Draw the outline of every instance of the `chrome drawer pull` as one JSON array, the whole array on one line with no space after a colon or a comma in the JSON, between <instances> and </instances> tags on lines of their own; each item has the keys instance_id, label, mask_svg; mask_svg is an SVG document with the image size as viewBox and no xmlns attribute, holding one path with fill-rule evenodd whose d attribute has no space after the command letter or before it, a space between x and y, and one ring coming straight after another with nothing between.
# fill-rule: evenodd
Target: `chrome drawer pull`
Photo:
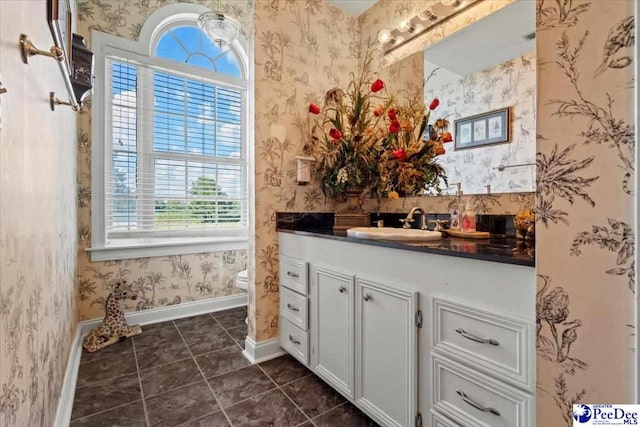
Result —
<instances>
[{"instance_id":1,"label":"chrome drawer pull","mask_svg":"<svg viewBox=\"0 0 640 427\"><path fill-rule=\"evenodd\" d=\"M290 310L297 312L299 312L299 309L294 306L290 305L292 304L287 304L287 308Z\"/></svg>"},{"instance_id":2,"label":"chrome drawer pull","mask_svg":"<svg viewBox=\"0 0 640 427\"><path fill-rule=\"evenodd\" d=\"M340 286L338 290L340 293L344 293L346 291L346 287L344 286Z\"/></svg>"},{"instance_id":3,"label":"chrome drawer pull","mask_svg":"<svg viewBox=\"0 0 640 427\"><path fill-rule=\"evenodd\" d=\"M484 339L468 333L463 329L462 328L458 328L457 327L456 332L463 336L465 338L479 343L486 344L494 345L495 346L499 346L499 342L493 339Z\"/></svg>"},{"instance_id":4,"label":"chrome drawer pull","mask_svg":"<svg viewBox=\"0 0 640 427\"><path fill-rule=\"evenodd\" d=\"M297 345L299 345L302 343L299 341L294 339L292 335L289 335L289 340L293 343Z\"/></svg>"},{"instance_id":5,"label":"chrome drawer pull","mask_svg":"<svg viewBox=\"0 0 640 427\"><path fill-rule=\"evenodd\" d=\"M466 393L461 390L457 389L456 392L461 398L464 402L478 410L483 412L487 412L497 416L501 415L499 411L493 408L487 407L485 407L477 403L471 399L466 395Z\"/></svg>"},{"instance_id":6,"label":"chrome drawer pull","mask_svg":"<svg viewBox=\"0 0 640 427\"><path fill-rule=\"evenodd\" d=\"M369 302L368 301L372 300L372 299L371 295L367 294L364 294L363 297L364 301L365 301Z\"/></svg>"},{"instance_id":7,"label":"chrome drawer pull","mask_svg":"<svg viewBox=\"0 0 640 427\"><path fill-rule=\"evenodd\" d=\"M299 274L288 271L287 270L287 275L294 278L298 278L300 277Z\"/></svg>"}]
</instances>

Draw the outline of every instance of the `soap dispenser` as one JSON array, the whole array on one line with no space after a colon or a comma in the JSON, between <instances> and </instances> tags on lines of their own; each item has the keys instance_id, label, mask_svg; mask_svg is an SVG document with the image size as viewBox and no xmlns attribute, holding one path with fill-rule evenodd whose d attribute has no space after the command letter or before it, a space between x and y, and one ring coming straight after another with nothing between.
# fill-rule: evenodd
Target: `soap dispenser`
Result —
<instances>
[{"instance_id":1,"label":"soap dispenser","mask_svg":"<svg viewBox=\"0 0 640 427\"><path fill-rule=\"evenodd\" d=\"M468 202L466 203L465 209L462 215L462 218L460 222L462 231L469 232L476 232L476 213Z\"/></svg>"}]
</instances>

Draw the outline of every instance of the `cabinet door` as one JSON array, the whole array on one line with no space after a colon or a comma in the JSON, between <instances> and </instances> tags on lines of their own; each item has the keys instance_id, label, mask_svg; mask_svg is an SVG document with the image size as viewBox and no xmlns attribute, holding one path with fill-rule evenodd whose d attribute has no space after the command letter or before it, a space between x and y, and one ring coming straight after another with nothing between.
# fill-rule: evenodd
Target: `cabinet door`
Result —
<instances>
[{"instance_id":1,"label":"cabinet door","mask_svg":"<svg viewBox=\"0 0 640 427\"><path fill-rule=\"evenodd\" d=\"M312 357L312 368L316 374L344 394L354 398L354 277L319 266L314 266L312 281L313 318L312 325L313 344Z\"/></svg>"},{"instance_id":2,"label":"cabinet door","mask_svg":"<svg viewBox=\"0 0 640 427\"><path fill-rule=\"evenodd\" d=\"M417 293L384 285L358 277L356 283L356 401L378 417L384 425L395 426L413 426L417 408L417 328L415 324L415 315L417 311Z\"/></svg>"}]
</instances>

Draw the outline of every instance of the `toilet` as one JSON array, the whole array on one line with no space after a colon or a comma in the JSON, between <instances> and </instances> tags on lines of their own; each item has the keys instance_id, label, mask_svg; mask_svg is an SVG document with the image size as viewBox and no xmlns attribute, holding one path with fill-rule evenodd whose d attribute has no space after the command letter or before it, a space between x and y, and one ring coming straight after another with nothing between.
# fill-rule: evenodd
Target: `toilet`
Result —
<instances>
[{"instance_id":1,"label":"toilet","mask_svg":"<svg viewBox=\"0 0 640 427\"><path fill-rule=\"evenodd\" d=\"M243 270L237 274L235 283L238 288L243 290L246 291L248 290L248 270Z\"/></svg>"}]
</instances>

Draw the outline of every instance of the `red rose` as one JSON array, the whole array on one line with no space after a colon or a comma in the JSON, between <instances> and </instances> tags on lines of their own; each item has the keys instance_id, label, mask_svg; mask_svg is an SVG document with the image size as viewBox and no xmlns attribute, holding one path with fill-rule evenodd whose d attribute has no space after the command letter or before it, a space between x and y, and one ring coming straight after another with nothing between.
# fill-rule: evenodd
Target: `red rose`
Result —
<instances>
[{"instance_id":1,"label":"red rose","mask_svg":"<svg viewBox=\"0 0 640 427\"><path fill-rule=\"evenodd\" d=\"M392 108L388 110L388 116L390 120L395 121L397 120L396 114L396 110L393 108Z\"/></svg>"},{"instance_id":2,"label":"red rose","mask_svg":"<svg viewBox=\"0 0 640 427\"><path fill-rule=\"evenodd\" d=\"M338 140L342 138L343 136L343 135L338 129L334 128L332 128L329 133L329 136L335 140Z\"/></svg>"},{"instance_id":3,"label":"red rose","mask_svg":"<svg viewBox=\"0 0 640 427\"><path fill-rule=\"evenodd\" d=\"M375 92L374 93L378 92L384 88L384 84L382 80L378 79L372 83L371 88L371 92Z\"/></svg>"},{"instance_id":4,"label":"red rose","mask_svg":"<svg viewBox=\"0 0 640 427\"><path fill-rule=\"evenodd\" d=\"M389 127L389 132L393 134L397 133L400 129L400 125L399 121L393 119Z\"/></svg>"},{"instance_id":5,"label":"red rose","mask_svg":"<svg viewBox=\"0 0 640 427\"><path fill-rule=\"evenodd\" d=\"M440 102L438 98L434 98L430 104L429 107L430 110L434 110L439 106Z\"/></svg>"},{"instance_id":6,"label":"red rose","mask_svg":"<svg viewBox=\"0 0 640 427\"><path fill-rule=\"evenodd\" d=\"M438 155L442 155L446 153L446 151L443 146L437 146L436 149L435 154Z\"/></svg>"},{"instance_id":7,"label":"red rose","mask_svg":"<svg viewBox=\"0 0 640 427\"><path fill-rule=\"evenodd\" d=\"M400 161L404 161L407 159L407 155L404 149L397 149L392 152L393 157Z\"/></svg>"},{"instance_id":8,"label":"red rose","mask_svg":"<svg viewBox=\"0 0 640 427\"><path fill-rule=\"evenodd\" d=\"M316 115L320 113L320 108L317 104L311 103L309 106L309 110L308 108L309 113L315 114Z\"/></svg>"},{"instance_id":9,"label":"red rose","mask_svg":"<svg viewBox=\"0 0 640 427\"><path fill-rule=\"evenodd\" d=\"M380 105L374 110L374 116L379 117L384 111L384 106Z\"/></svg>"},{"instance_id":10,"label":"red rose","mask_svg":"<svg viewBox=\"0 0 640 427\"><path fill-rule=\"evenodd\" d=\"M453 141L452 134L449 132L444 132L442 136L442 142L447 143Z\"/></svg>"}]
</instances>

